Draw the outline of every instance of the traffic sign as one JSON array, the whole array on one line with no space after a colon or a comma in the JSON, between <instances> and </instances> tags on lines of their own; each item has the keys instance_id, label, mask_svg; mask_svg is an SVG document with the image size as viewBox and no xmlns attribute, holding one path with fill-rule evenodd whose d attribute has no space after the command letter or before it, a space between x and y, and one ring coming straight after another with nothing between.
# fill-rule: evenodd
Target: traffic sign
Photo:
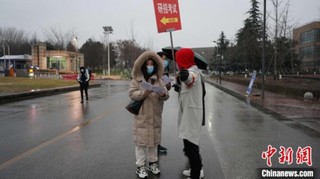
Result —
<instances>
[{"instance_id":1,"label":"traffic sign","mask_svg":"<svg viewBox=\"0 0 320 179\"><path fill-rule=\"evenodd\" d=\"M179 10L178 0L152 0L154 1L154 5L156 20L158 31L158 33L171 31L180 30L181 30L181 22Z\"/></svg>"}]
</instances>

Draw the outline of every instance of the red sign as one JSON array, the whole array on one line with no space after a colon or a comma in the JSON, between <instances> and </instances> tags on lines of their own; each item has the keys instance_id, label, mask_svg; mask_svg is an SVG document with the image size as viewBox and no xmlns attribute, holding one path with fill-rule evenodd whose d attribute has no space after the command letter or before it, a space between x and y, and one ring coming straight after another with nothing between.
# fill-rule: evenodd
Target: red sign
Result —
<instances>
[{"instance_id":1,"label":"red sign","mask_svg":"<svg viewBox=\"0 0 320 179\"><path fill-rule=\"evenodd\" d=\"M178 0L153 0L154 2L154 6L156 18L158 33L171 31L180 30L181 28L181 22L180 15L179 11Z\"/></svg>"}]
</instances>

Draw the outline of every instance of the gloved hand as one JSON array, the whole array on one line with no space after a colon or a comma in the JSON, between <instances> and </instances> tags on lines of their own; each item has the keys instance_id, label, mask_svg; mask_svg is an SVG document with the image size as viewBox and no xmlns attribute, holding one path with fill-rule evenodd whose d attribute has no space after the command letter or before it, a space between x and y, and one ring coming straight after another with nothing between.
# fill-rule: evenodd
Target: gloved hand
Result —
<instances>
[{"instance_id":1,"label":"gloved hand","mask_svg":"<svg viewBox=\"0 0 320 179\"><path fill-rule=\"evenodd\" d=\"M166 84L166 87L167 91L170 91L171 87L171 83L167 83L169 84Z\"/></svg>"},{"instance_id":2,"label":"gloved hand","mask_svg":"<svg viewBox=\"0 0 320 179\"><path fill-rule=\"evenodd\" d=\"M189 71L187 70L181 70L179 74L181 82L182 81L186 81L187 80L189 75Z\"/></svg>"},{"instance_id":3,"label":"gloved hand","mask_svg":"<svg viewBox=\"0 0 320 179\"><path fill-rule=\"evenodd\" d=\"M175 84L171 87L174 87L174 90L179 93L180 91L180 85L179 84Z\"/></svg>"}]
</instances>

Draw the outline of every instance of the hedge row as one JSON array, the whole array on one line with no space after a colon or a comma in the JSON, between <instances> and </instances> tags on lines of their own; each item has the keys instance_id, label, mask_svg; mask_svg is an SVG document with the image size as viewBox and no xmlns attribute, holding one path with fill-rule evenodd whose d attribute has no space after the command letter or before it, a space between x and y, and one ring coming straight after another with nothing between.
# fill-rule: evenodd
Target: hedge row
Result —
<instances>
[{"instance_id":1,"label":"hedge row","mask_svg":"<svg viewBox=\"0 0 320 179\"><path fill-rule=\"evenodd\" d=\"M275 80L274 81L272 77L270 77L265 80L265 90L268 91L272 92L291 96L296 97L303 97L305 92L312 92L315 99L316 98L320 98L320 81L318 80L306 79L296 79L284 78L280 80L279 79ZM223 79L224 80L236 83L247 86L250 82L250 78L247 78L235 76L224 76ZM261 89L262 84L261 86L262 81L260 77L255 80L255 84L258 89Z\"/></svg>"}]
</instances>

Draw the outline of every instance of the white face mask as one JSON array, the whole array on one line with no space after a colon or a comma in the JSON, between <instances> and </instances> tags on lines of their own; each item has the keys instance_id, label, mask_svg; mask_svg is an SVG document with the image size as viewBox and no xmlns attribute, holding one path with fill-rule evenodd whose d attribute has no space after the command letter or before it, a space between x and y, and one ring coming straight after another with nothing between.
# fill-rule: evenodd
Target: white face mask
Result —
<instances>
[{"instance_id":1,"label":"white face mask","mask_svg":"<svg viewBox=\"0 0 320 179\"><path fill-rule=\"evenodd\" d=\"M84 69L79 70L82 72L84 72Z\"/></svg>"},{"instance_id":2,"label":"white face mask","mask_svg":"<svg viewBox=\"0 0 320 179\"><path fill-rule=\"evenodd\" d=\"M147 72L148 74L152 74L154 70L154 66L147 66Z\"/></svg>"},{"instance_id":3,"label":"white face mask","mask_svg":"<svg viewBox=\"0 0 320 179\"><path fill-rule=\"evenodd\" d=\"M166 58L163 62L164 66L165 69L169 64L168 58L167 60Z\"/></svg>"}]
</instances>

